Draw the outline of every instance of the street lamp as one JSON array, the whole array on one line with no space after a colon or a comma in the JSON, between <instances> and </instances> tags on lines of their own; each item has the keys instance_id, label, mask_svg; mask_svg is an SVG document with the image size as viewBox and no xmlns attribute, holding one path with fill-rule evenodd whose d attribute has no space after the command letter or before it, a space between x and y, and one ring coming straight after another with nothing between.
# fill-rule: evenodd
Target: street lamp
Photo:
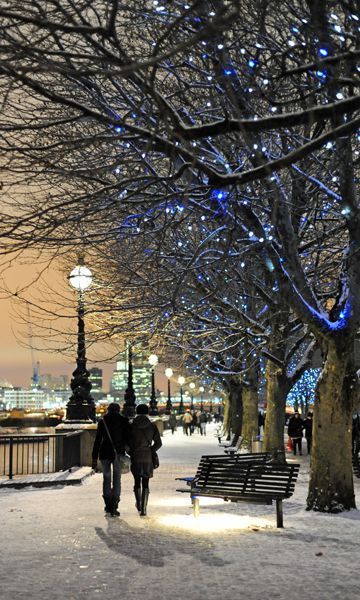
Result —
<instances>
[{"instance_id":1,"label":"street lamp","mask_svg":"<svg viewBox=\"0 0 360 600\"><path fill-rule=\"evenodd\" d=\"M199 389L201 396L200 410L202 413L204 409L203 400L203 394L205 390L203 386L200 386Z\"/></svg>"},{"instance_id":2,"label":"street lamp","mask_svg":"<svg viewBox=\"0 0 360 600\"><path fill-rule=\"evenodd\" d=\"M166 405L165 414L170 414L172 407L170 391L170 378L172 377L173 373L173 372L172 368L166 368L165 371L165 375L168 379L168 397Z\"/></svg>"},{"instance_id":3,"label":"street lamp","mask_svg":"<svg viewBox=\"0 0 360 600\"><path fill-rule=\"evenodd\" d=\"M72 394L67 404L66 421L78 422L95 421L95 403L93 398L90 393L92 385L89 379L90 374L86 367L86 354L85 335L84 314L85 314L83 293L91 286L92 280L92 273L88 268L81 264L75 267L71 272L69 278L69 283L78 293L78 306L77 310L78 316L77 355L76 361L77 366L73 373L73 377L70 384Z\"/></svg>"},{"instance_id":4,"label":"street lamp","mask_svg":"<svg viewBox=\"0 0 360 600\"><path fill-rule=\"evenodd\" d=\"M195 387L195 383L191 382L189 385L189 386L191 390L191 399L190 410L194 410L195 407L194 406L193 402L194 398L193 396L193 392L196 386Z\"/></svg>"},{"instance_id":5,"label":"street lamp","mask_svg":"<svg viewBox=\"0 0 360 600\"><path fill-rule=\"evenodd\" d=\"M135 415L135 407L136 397L133 385L133 375L132 352L132 347L130 342L127 349L128 367L128 378L127 387L125 391L124 398L125 402L124 403L122 412L125 417L129 418L133 418Z\"/></svg>"},{"instance_id":6,"label":"street lamp","mask_svg":"<svg viewBox=\"0 0 360 600\"><path fill-rule=\"evenodd\" d=\"M183 400L183 386L185 382L185 378L183 376L179 376L178 378L178 382L180 386L180 399L179 410L179 414L184 414L185 410Z\"/></svg>"},{"instance_id":7,"label":"street lamp","mask_svg":"<svg viewBox=\"0 0 360 600\"><path fill-rule=\"evenodd\" d=\"M155 367L158 363L158 356L152 353L149 357L148 361L151 367L151 394L149 406L150 407L149 414L150 415L154 416L158 415L157 403L156 399L155 386Z\"/></svg>"}]
</instances>

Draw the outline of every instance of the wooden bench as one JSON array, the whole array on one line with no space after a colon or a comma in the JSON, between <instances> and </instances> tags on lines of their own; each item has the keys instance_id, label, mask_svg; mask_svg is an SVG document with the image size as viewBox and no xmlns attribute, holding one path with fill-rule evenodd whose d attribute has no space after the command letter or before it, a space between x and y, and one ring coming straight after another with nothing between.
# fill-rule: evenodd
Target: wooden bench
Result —
<instances>
[{"instance_id":1,"label":"wooden bench","mask_svg":"<svg viewBox=\"0 0 360 600\"><path fill-rule=\"evenodd\" d=\"M242 444L243 440L242 436L239 436L238 439L234 445L229 447L224 447L224 450L225 454L232 455L233 455L239 451Z\"/></svg>"},{"instance_id":2,"label":"wooden bench","mask_svg":"<svg viewBox=\"0 0 360 600\"><path fill-rule=\"evenodd\" d=\"M239 434L234 434L231 438L227 439L224 441L222 441L222 437L224 437L220 434L216 437L218 437L218 445L221 447L229 447L236 443L237 440L239 436Z\"/></svg>"},{"instance_id":3,"label":"wooden bench","mask_svg":"<svg viewBox=\"0 0 360 600\"><path fill-rule=\"evenodd\" d=\"M195 516L199 516L199 496L222 498L226 501L255 503L272 505L273 501L276 501L277 527L283 527L283 512L282 503L283 499L291 497L293 493L300 465L275 462L268 453L260 453L256 454L238 454L229 457L209 456L202 456L195 478L180 478L188 483L191 489L179 489L175 491L190 493Z\"/></svg>"}]
</instances>

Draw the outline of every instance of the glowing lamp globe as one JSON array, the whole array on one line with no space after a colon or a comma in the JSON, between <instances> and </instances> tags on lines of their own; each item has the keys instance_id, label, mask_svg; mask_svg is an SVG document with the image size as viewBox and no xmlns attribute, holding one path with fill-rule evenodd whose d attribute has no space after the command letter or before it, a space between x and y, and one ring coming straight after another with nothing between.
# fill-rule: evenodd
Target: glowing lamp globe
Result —
<instances>
[{"instance_id":1,"label":"glowing lamp globe","mask_svg":"<svg viewBox=\"0 0 360 600\"><path fill-rule=\"evenodd\" d=\"M84 291L91 286L92 280L92 273L88 268L83 265L77 265L71 272L69 278L69 282L72 287L79 291Z\"/></svg>"},{"instance_id":2,"label":"glowing lamp globe","mask_svg":"<svg viewBox=\"0 0 360 600\"><path fill-rule=\"evenodd\" d=\"M196 386L195 383L191 382L189 385L190 389L194 390Z\"/></svg>"},{"instance_id":3,"label":"glowing lamp globe","mask_svg":"<svg viewBox=\"0 0 360 600\"><path fill-rule=\"evenodd\" d=\"M173 372L172 368L166 368L165 371L165 375L169 380L172 377L173 373Z\"/></svg>"},{"instance_id":4,"label":"glowing lamp globe","mask_svg":"<svg viewBox=\"0 0 360 600\"><path fill-rule=\"evenodd\" d=\"M155 367L158 363L158 359L157 355L153 354L151 354L148 359L149 364L153 367Z\"/></svg>"},{"instance_id":5,"label":"glowing lamp globe","mask_svg":"<svg viewBox=\"0 0 360 600\"><path fill-rule=\"evenodd\" d=\"M181 376L178 377L178 382L180 386L183 386L185 382L185 377Z\"/></svg>"},{"instance_id":6,"label":"glowing lamp globe","mask_svg":"<svg viewBox=\"0 0 360 600\"><path fill-rule=\"evenodd\" d=\"M205 390L206 389L202 386L200 386L199 389L200 393L203 393Z\"/></svg>"}]
</instances>

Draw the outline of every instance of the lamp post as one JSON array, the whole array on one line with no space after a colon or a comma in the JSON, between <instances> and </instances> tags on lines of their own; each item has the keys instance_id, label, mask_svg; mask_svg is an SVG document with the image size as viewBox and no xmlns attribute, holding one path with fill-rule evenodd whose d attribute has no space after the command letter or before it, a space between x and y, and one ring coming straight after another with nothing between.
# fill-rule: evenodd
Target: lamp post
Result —
<instances>
[{"instance_id":1,"label":"lamp post","mask_svg":"<svg viewBox=\"0 0 360 600\"><path fill-rule=\"evenodd\" d=\"M132 348L130 342L127 349L128 359L128 383L127 388L125 391L124 398L125 400L122 413L125 417L129 418L133 418L135 415L135 407L136 397L135 392L133 386L133 376L132 353Z\"/></svg>"},{"instance_id":2,"label":"lamp post","mask_svg":"<svg viewBox=\"0 0 360 600\"><path fill-rule=\"evenodd\" d=\"M185 382L185 378L183 376L179 376L178 378L178 382L180 386L180 399L179 410L179 414L184 414L185 410L184 404L183 401L183 386Z\"/></svg>"},{"instance_id":3,"label":"lamp post","mask_svg":"<svg viewBox=\"0 0 360 600\"><path fill-rule=\"evenodd\" d=\"M205 390L203 386L200 386L199 389L201 396L200 411L202 412L204 411L203 398L203 394Z\"/></svg>"},{"instance_id":4,"label":"lamp post","mask_svg":"<svg viewBox=\"0 0 360 600\"><path fill-rule=\"evenodd\" d=\"M172 377L173 373L173 372L172 368L166 368L165 371L165 375L168 379L168 397L166 405L165 414L170 414L170 413L172 409L172 405L170 391L170 378Z\"/></svg>"},{"instance_id":5,"label":"lamp post","mask_svg":"<svg viewBox=\"0 0 360 600\"><path fill-rule=\"evenodd\" d=\"M95 403L93 398L90 393L91 387L91 383L89 379L90 374L86 367L86 354L84 317L85 313L83 292L91 286L92 280L92 273L88 268L79 263L71 272L69 278L69 283L78 293L78 306L77 310L78 318L77 351L77 356L76 360L77 366L73 373L73 377L70 384L72 394L67 404L66 421L77 422L82 422L95 421Z\"/></svg>"},{"instance_id":6,"label":"lamp post","mask_svg":"<svg viewBox=\"0 0 360 600\"><path fill-rule=\"evenodd\" d=\"M158 363L158 356L152 353L149 357L148 361L151 366L151 394L149 406L150 409L148 414L154 416L158 415L157 403L155 389L155 367Z\"/></svg>"},{"instance_id":7,"label":"lamp post","mask_svg":"<svg viewBox=\"0 0 360 600\"><path fill-rule=\"evenodd\" d=\"M195 407L194 406L193 402L194 398L193 396L193 392L196 386L195 387L195 383L191 382L189 385L189 386L191 390L191 399L190 410L194 410Z\"/></svg>"}]
</instances>

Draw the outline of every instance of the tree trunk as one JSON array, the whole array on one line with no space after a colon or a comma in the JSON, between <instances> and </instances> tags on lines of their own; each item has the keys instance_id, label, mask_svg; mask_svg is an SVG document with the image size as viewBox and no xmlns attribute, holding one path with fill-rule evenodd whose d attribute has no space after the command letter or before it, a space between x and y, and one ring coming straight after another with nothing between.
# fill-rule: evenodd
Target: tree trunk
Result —
<instances>
[{"instance_id":1,"label":"tree trunk","mask_svg":"<svg viewBox=\"0 0 360 600\"><path fill-rule=\"evenodd\" d=\"M264 451L270 452L285 457L284 440L285 412L286 408L286 398L288 390L288 385L285 377L284 378L282 369L272 361L268 359L265 373L267 384L267 405L264 435Z\"/></svg>"},{"instance_id":2,"label":"tree trunk","mask_svg":"<svg viewBox=\"0 0 360 600\"><path fill-rule=\"evenodd\" d=\"M224 411L224 415L223 428L222 426L223 431L229 434L231 427L231 418L232 412L231 401L229 395L227 395L225 399Z\"/></svg>"},{"instance_id":3,"label":"tree trunk","mask_svg":"<svg viewBox=\"0 0 360 600\"><path fill-rule=\"evenodd\" d=\"M244 385L242 394L243 408L243 421L242 434L243 440L242 445L251 452L251 442L256 436L258 432L258 392L257 388L251 386L246 388Z\"/></svg>"},{"instance_id":4,"label":"tree trunk","mask_svg":"<svg viewBox=\"0 0 360 600\"><path fill-rule=\"evenodd\" d=\"M344 390L346 370L349 356L344 350L339 350L332 340L328 345L328 350L323 370L317 384L315 399L312 452L309 491L307 501L307 509L311 510L334 513L349 509L355 508L355 500L353 482L351 451L352 419L352 399Z\"/></svg>"},{"instance_id":5,"label":"tree trunk","mask_svg":"<svg viewBox=\"0 0 360 600\"><path fill-rule=\"evenodd\" d=\"M231 417L230 426L232 433L240 435L242 431L243 417L243 407L242 390L242 386L238 379L234 378L231 378L230 383L230 391L231 413Z\"/></svg>"}]
</instances>

